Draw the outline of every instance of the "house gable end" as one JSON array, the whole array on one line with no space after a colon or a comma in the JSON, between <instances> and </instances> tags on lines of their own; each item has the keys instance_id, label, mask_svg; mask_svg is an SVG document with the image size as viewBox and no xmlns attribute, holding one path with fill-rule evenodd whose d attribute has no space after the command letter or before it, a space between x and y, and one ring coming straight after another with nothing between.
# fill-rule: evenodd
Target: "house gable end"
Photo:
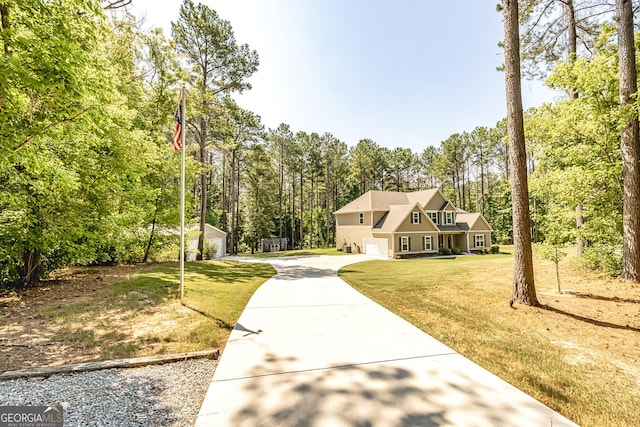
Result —
<instances>
[{"instance_id":1,"label":"house gable end","mask_svg":"<svg viewBox=\"0 0 640 427\"><path fill-rule=\"evenodd\" d=\"M493 231L493 229L485 218L480 214L478 214L478 217L475 222L471 228L471 230L476 231L474 230L483 231Z\"/></svg>"},{"instance_id":2,"label":"house gable end","mask_svg":"<svg viewBox=\"0 0 640 427\"><path fill-rule=\"evenodd\" d=\"M396 219L396 227L391 231L395 233L408 232L437 232L438 230L437 226L433 223L425 211L417 201L414 205L406 205L403 209L404 214L400 220ZM412 224L412 214L417 211L422 216L420 217L421 221L417 224Z\"/></svg>"},{"instance_id":3,"label":"house gable end","mask_svg":"<svg viewBox=\"0 0 640 427\"><path fill-rule=\"evenodd\" d=\"M442 193L440 190L437 190L427 202L422 207L427 211L438 211L448 200Z\"/></svg>"}]
</instances>

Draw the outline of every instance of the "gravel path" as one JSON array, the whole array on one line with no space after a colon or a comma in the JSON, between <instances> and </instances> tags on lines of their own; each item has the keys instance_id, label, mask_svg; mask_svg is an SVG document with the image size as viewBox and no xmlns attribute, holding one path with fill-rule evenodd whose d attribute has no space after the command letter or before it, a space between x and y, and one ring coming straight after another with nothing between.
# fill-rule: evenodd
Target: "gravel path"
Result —
<instances>
[{"instance_id":1,"label":"gravel path","mask_svg":"<svg viewBox=\"0 0 640 427\"><path fill-rule=\"evenodd\" d=\"M190 426L194 423L218 361L207 359L198 359L165 364L126 369L112 369L64 375L57 375L44 379L20 379L0 382L0 406L26 405L45 406L60 402L64 408L64 426Z\"/></svg>"}]
</instances>

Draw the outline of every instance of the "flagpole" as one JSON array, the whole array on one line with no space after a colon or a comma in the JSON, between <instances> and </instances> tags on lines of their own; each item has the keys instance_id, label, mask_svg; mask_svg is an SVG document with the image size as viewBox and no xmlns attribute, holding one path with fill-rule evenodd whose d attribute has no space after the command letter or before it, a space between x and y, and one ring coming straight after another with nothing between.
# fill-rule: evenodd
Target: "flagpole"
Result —
<instances>
[{"instance_id":1,"label":"flagpole","mask_svg":"<svg viewBox=\"0 0 640 427\"><path fill-rule=\"evenodd\" d=\"M181 101L182 105L181 124L182 129L180 137L181 139L181 173L180 184L181 188L180 199L180 303L184 306L184 274L185 252L184 229L184 224L185 220L184 216L185 204L185 156L186 114L186 92L183 84L181 91Z\"/></svg>"}]
</instances>

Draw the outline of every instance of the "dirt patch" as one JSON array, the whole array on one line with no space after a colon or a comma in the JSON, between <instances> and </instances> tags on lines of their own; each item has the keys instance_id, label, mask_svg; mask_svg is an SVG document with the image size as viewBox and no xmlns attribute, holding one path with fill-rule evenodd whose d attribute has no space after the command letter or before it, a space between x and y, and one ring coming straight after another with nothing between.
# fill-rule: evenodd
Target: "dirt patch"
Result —
<instances>
[{"instance_id":1,"label":"dirt patch","mask_svg":"<svg viewBox=\"0 0 640 427\"><path fill-rule=\"evenodd\" d=\"M618 280L597 278L593 273L578 269L569 269L570 275L562 277L562 293L558 293L555 280L539 280L538 297L544 308L532 310L538 318L537 323L546 327L544 333L552 344L566 349L567 361L573 365L592 364L598 366L613 366L635 379L636 385L640 386L640 285ZM640 387L634 387L636 394L640 395Z\"/></svg>"},{"instance_id":2,"label":"dirt patch","mask_svg":"<svg viewBox=\"0 0 640 427\"><path fill-rule=\"evenodd\" d=\"M141 266L121 266L90 268L71 268L60 270L39 287L26 289L0 297L0 371L12 370L32 366L58 365L100 359L102 347L86 347L86 340L80 339L76 333L64 333L68 326L64 320L56 320L45 314L48 308L64 305L81 304L91 301L98 291L115 283L125 280L149 267L141 264ZM124 331L131 327L122 319L118 320L117 316L110 316L109 322L121 322L120 328ZM93 326L89 321L86 326L86 334L94 334Z\"/></svg>"}]
</instances>

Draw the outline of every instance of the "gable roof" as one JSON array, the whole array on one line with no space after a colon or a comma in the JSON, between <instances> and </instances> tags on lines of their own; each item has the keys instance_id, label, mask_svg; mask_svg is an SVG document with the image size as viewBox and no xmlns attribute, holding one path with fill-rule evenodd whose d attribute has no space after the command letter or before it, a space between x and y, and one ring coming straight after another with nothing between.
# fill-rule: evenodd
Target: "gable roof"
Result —
<instances>
[{"instance_id":1,"label":"gable roof","mask_svg":"<svg viewBox=\"0 0 640 427\"><path fill-rule=\"evenodd\" d=\"M389 211L391 205L401 205L410 204L412 208L417 202L422 207L426 205L439 191L438 189L425 190L407 193L386 191L379 191L371 190L357 198L335 212L334 214L354 213L358 212L379 211Z\"/></svg>"},{"instance_id":2,"label":"gable roof","mask_svg":"<svg viewBox=\"0 0 640 427\"><path fill-rule=\"evenodd\" d=\"M380 224L380 227L375 229L376 231L383 232L394 232L398 227L408 216L416 207L417 203L412 204L392 205L388 207L389 211L384 218L384 223L382 219L376 225Z\"/></svg>"},{"instance_id":3,"label":"gable roof","mask_svg":"<svg viewBox=\"0 0 640 427\"><path fill-rule=\"evenodd\" d=\"M480 213L468 213L458 213L456 216L456 225L462 229L466 231L470 230L474 228L478 222L482 223L482 227L479 229L484 230L493 231L492 227Z\"/></svg>"},{"instance_id":4,"label":"gable roof","mask_svg":"<svg viewBox=\"0 0 640 427\"><path fill-rule=\"evenodd\" d=\"M451 206L451 211L457 212L457 208L448 200L446 200L440 208L439 210L442 211L446 210L447 207Z\"/></svg>"},{"instance_id":5,"label":"gable roof","mask_svg":"<svg viewBox=\"0 0 640 427\"><path fill-rule=\"evenodd\" d=\"M380 224L380 228L376 231L387 232L393 232L404 220L409 214L414 209L415 205L403 204L401 205L391 205L388 207L389 211L385 216L385 221Z\"/></svg>"},{"instance_id":6,"label":"gable roof","mask_svg":"<svg viewBox=\"0 0 640 427\"><path fill-rule=\"evenodd\" d=\"M205 240L214 238L215 237L222 237L222 238L226 237L227 233L208 223L205 223ZM199 225L197 224L184 231L191 233L195 231L199 232Z\"/></svg>"},{"instance_id":7,"label":"gable roof","mask_svg":"<svg viewBox=\"0 0 640 427\"><path fill-rule=\"evenodd\" d=\"M370 190L335 212L335 214L374 211L385 211L389 210L389 206L393 204L404 204L408 203L406 193L392 192L376 191Z\"/></svg>"},{"instance_id":8,"label":"gable roof","mask_svg":"<svg viewBox=\"0 0 640 427\"><path fill-rule=\"evenodd\" d=\"M428 204L428 202L440 191L437 189L427 189L429 190L424 190L408 193L406 193L410 203L420 203L421 207L423 207Z\"/></svg>"}]
</instances>

